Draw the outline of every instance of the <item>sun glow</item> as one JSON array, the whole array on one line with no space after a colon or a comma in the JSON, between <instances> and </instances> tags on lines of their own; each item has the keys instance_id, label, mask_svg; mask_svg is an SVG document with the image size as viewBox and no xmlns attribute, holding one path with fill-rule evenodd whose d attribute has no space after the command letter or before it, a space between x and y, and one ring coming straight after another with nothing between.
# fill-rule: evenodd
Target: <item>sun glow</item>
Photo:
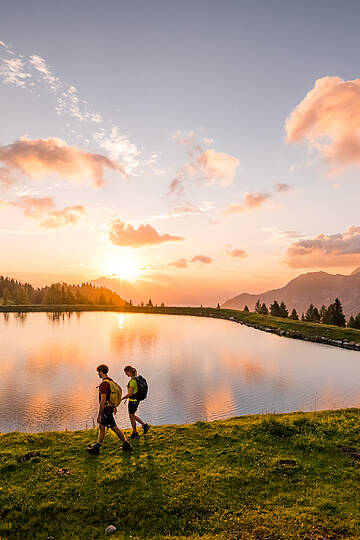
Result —
<instances>
[{"instance_id":1,"label":"sun glow","mask_svg":"<svg viewBox=\"0 0 360 540\"><path fill-rule=\"evenodd\" d=\"M138 263L132 255L116 255L108 260L104 267L104 271L112 276L117 278L122 279L129 281L135 281L141 274L141 269Z\"/></svg>"}]
</instances>

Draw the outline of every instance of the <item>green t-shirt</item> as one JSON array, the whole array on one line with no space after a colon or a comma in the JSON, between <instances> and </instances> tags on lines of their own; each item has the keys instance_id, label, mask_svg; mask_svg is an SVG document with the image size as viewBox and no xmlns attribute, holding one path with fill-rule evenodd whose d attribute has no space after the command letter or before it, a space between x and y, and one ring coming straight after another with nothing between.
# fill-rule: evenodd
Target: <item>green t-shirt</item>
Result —
<instances>
[{"instance_id":1,"label":"green t-shirt","mask_svg":"<svg viewBox=\"0 0 360 540\"><path fill-rule=\"evenodd\" d=\"M132 388L133 390L133 395L137 393L138 391L138 387L137 382L136 380L132 378L128 384L127 386L129 390L129 388ZM129 398L129 401L136 401L136 398Z\"/></svg>"}]
</instances>

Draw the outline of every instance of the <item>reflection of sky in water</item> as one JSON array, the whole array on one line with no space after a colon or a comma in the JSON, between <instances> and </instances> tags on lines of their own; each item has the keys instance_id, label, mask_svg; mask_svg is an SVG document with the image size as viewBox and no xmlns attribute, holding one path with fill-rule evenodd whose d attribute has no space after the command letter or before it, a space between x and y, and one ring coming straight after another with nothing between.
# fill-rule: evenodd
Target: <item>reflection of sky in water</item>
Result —
<instances>
[{"instance_id":1,"label":"reflection of sky in water","mask_svg":"<svg viewBox=\"0 0 360 540\"><path fill-rule=\"evenodd\" d=\"M236 415L360 406L360 394L357 383L360 375L360 356L358 352L282 338L222 320L176 316L90 312L56 314L34 313L22 315L14 314L0 316L1 359L0 368L0 431L18 430L33 431L56 429L79 429L92 426L97 414L97 391L98 379L95 369L100 362L109 364L113 378L125 389L128 380L123 371L125 364L132 364L147 378L150 388L149 397L140 407L140 415L153 424L190 422L200 420L222 418ZM117 417L119 425L129 427L126 405L121 405Z\"/></svg>"}]
</instances>

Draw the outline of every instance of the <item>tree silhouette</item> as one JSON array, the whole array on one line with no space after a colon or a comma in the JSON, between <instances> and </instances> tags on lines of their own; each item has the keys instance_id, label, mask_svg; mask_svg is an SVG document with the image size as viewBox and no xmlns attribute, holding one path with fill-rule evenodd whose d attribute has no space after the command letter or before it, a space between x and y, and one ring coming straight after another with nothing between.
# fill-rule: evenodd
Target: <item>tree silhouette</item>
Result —
<instances>
[{"instance_id":1,"label":"tree silhouette","mask_svg":"<svg viewBox=\"0 0 360 540\"><path fill-rule=\"evenodd\" d=\"M294 307L291 313L290 318L294 320L299 320L299 318L297 312L295 308Z\"/></svg>"}]
</instances>

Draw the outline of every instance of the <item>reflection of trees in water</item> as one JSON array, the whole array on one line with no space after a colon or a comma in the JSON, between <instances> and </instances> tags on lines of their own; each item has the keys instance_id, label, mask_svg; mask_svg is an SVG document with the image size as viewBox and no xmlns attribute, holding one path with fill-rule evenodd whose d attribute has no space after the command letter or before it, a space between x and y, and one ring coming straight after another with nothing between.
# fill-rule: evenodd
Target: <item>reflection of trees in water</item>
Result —
<instances>
[{"instance_id":1,"label":"reflection of trees in water","mask_svg":"<svg viewBox=\"0 0 360 540\"><path fill-rule=\"evenodd\" d=\"M4 311L3 316L5 324L8 324L10 319L9 313L5 312Z\"/></svg>"},{"instance_id":2,"label":"reflection of trees in water","mask_svg":"<svg viewBox=\"0 0 360 540\"><path fill-rule=\"evenodd\" d=\"M62 319L63 322L65 318L65 314L62 312L47 312L46 314L49 321L50 322L55 324L59 324Z\"/></svg>"},{"instance_id":3,"label":"reflection of trees in water","mask_svg":"<svg viewBox=\"0 0 360 540\"><path fill-rule=\"evenodd\" d=\"M28 316L28 313L24 312L15 312L15 319L16 319L22 324L24 324L25 323Z\"/></svg>"},{"instance_id":4,"label":"reflection of trees in water","mask_svg":"<svg viewBox=\"0 0 360 540\"><path fill-rule=\"evenodd\" d=\"M75 312L77 319L80 319L82 315L82 311L69 311L65 312L61 311L56 311L54 312L46 312L46 316L47 316L49 322L56 324L60 324L60 321L64 322L65 320L65 316L70 322L70 320Z\"/></svg>"}]
</instances>

